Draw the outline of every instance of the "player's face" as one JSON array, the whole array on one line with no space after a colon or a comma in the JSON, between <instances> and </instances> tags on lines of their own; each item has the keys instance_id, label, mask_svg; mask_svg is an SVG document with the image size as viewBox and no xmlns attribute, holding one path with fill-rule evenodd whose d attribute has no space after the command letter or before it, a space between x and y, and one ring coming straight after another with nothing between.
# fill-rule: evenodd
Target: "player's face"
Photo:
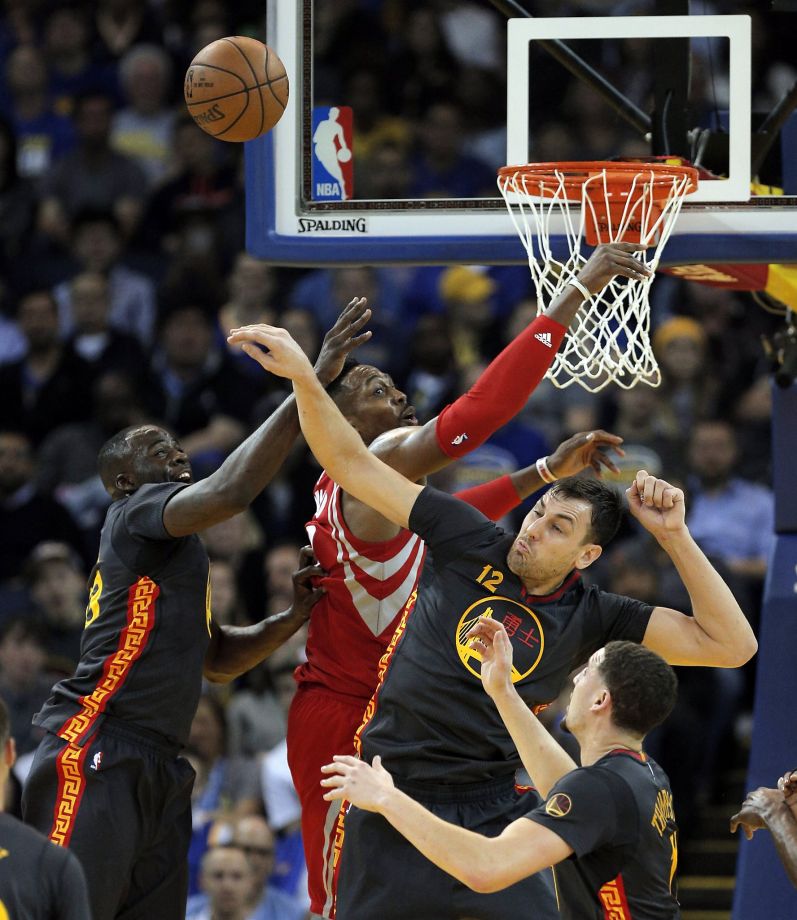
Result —
<instances>
[{"instance_id":1,"label":"player's face","mask_svg":"<svg viewBox=\"0 0 797 920\"><path fill-rule=\"evenodd\" d=\"M347 374L339 405L343 413L368 444L381 434L399 427L419 425L414 407L407 405L407 396L396 388L390 376L372 366L362 365L354 368Z\"/></svg>"},{"instance_id":2,"label":"player's face","mask_svg":"<svg viewBox=\"0 0 797 920\"><path fill-rule=\"evenodd\" d=\"M598 699L605 688L600 671L599 666L605 655L605 649L601 648L592 655L586 665L574 678L573 690L562 726L577 736L584 724L586 716L594 702Z\"/></svg>"},{"instance_id":3,"label":"player's face","mask_svg":"<svg viewBox=\"0 0 797 920\"><path fill-rule=\"evenodd\" d=\"M133 432L130 436L134 443L135 469L138 484L172 482L189 483L193 482L191 467L187 456L173 436L163 429L151 425Z\"/></svg>"},{"instance_id":4,"label":"player's face","mask_svg":"<svg viewBox=\"0 0 797 920\"><path fill-rule=\"evenodd\" d=\"M588 539L592 510L588 502L562 497L546 493L535 505L524 520L517 537L509 551L507 559L510 570L523 580L532 583L544 583L559 576L563 578L574 568L584 568L595 559L595 546Z\"/></svg>"}]
</instances>

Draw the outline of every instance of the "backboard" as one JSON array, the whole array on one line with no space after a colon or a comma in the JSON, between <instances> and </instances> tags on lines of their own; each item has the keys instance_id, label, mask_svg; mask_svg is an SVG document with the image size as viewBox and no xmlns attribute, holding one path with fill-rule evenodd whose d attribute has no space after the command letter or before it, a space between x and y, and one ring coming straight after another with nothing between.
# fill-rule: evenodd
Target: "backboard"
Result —
<instances>
[{"instance_id":1,"label":"backboard","mask_svg":"<svg viewBox=\"0 0 797 920\"><path fill-rule=\"evenodd\" d=\"M279 52L291 78L291 100L283 119L271 133L246 145L247 246L254 255L282 265L426 263L521 263L527 259L494 181L497 165L543 160L598 159L677 151L701 162L722 178L701 180L697 193L687 201L663 256L663 265L721 262L797 262L797 176L789 172L797 156L797 123L794 114L765 157L751 165L752 131L757 118L751 99L763 96L751 70L752 26L750 16L582 16L562 18L504 18L488 0L466 4L482 42L466 46L467 24L450 20L457 5L430 4L419 23L396 3L335 4L328 0L271 0L268 9L268 42ZM429 61L430 78L411 91L420 60L431 44L425 32L446 36L458 59L458 81L434 94L434 61ZM624 114L550 53L563 45L602 77L630 104ZM448 157L457 143L462 155L479 166L457 176L455 168L437 188L423 157ZM373 31L372 54L356 63L348 53L353 22ZM779 191L749 195L752 172ZM563 246L554 229L554 247Z\"/></svg>"}]
</instances>

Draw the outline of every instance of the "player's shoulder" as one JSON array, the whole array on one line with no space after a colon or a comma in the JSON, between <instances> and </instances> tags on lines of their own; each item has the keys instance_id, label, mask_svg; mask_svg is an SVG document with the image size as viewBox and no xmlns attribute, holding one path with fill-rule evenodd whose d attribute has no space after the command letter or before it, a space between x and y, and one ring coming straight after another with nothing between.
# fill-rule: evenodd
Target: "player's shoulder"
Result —
<instances>
[{"instance_id":1,"label":"player's shoulder","mask_svg":"<svg viewBox=\"0 0 797 920\"><path fill-rule=\"evenodd\" d=\"M69 851L55 845L42 833L11 815L0 813L0 831L2 848L7 851L9 856L31 868L47 862L61 863L70 855Z\"/></svg>"},{"instance_id":2,"label":"player's shoulder","mask_svg":"<svg viewBox=\"0 0 797 920\"><path fill-rule=\"evenodd\" d=\"M420 430L414 426L406 426L390 430L379 435L369 446L369 450L376 455L381 457L389 453L397 447L402 444L414 433Z\"/></svg>"}]
</instances>

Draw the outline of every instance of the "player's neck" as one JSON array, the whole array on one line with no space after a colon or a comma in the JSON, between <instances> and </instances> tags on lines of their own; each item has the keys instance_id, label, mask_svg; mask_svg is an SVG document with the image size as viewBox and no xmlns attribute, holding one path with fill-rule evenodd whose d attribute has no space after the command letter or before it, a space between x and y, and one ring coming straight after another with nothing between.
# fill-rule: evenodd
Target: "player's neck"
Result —
<instances>
[{"instance_id":1,"label":"player's neck","mask_svg":"<svg viewBox=\"0 0 797 920\"><path fill-rule=\"evenodd\" d=\"M521 579L526 592L531 595L539 597L545 597L554 593L560 588L569 575L569 573L563 577L557 575L556 577L542 581L525 578Z\"/></svg>"},{"instance_id":2,"label":"player's neck","mask_svg":"<svg viewBox=\"0 0 797 920\"><path fill-rule=\"evenodd\" d=\"M579 739L581 750L581 766L588 766L595 763L605 756L613 751L626 750L636 754L642 753L642 743L640 739L614 729L610 732L603 731L587 732L587 736Z\"/></svg>"}]
</instances>

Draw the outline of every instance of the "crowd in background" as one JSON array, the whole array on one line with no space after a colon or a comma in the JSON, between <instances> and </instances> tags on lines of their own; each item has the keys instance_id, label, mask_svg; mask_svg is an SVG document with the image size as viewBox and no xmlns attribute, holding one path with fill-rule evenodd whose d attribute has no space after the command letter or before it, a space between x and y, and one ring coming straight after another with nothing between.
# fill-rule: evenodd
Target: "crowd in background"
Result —
<instances>
[{"instance_id":1,"label":"crowd in background","mask_svg":"<svg viewBox=\"0 0 797 920\"><path fill-rule=\"evenodd\" d=\"M127 425L153 419L177 434L199 478L211 471L286 395L283 385L225 342L226 329L246 323L273 322L286 327L311 356L344 303L365 295L374 309L373 337L357 357L391 372L424 422L470 385L488 361L537 313L526 267L284 269L265 265L245 253L242 148L213 140L196 128L181 102L181 73L199 48L225 34L265 35L263 2L104 0L71 3L8 0L0 22L0 581L0 695L9 707L22 776L39 739L29 722L58 676L71 673L77 660L90 572L108 499L95 470L97 450L109 436ZM609 388L598 396L543 383L518 418L436 482L452 490L529 465L574 431L601 426L626 438L618 489L641 467L686 487L689 526L756 622L774 520L769 465L770 390L759 338L781 322L738 295L662 277L654 285L654 348L662 369L662 387ZM453 197L495 193L495 168L504 161L503 19L488 3L465 0L314 0L317 101L353 106L357 197ZM222 695L209 686L194 722L189 753L196 770L189 916L201 916L209 897L238 898L244 918L254 891L270 885L273 917L304 916L299 810L284 755L285 716L304 643L300 635ZM203 534L212 562L213 615L221 622L247 623L291 604L291 583L319 469L299 443L279 475L247 512ZM714 767L724 746L745 741L754 673L681 668L682 693L676 714L651 742L670 775L687 833L696 807L714 794ZM629 524L592 575L610 590L683 610L690 604L666 558ZM572 83L561 100L550 91L547 104L560 113L533 142L538 160L609 155L588 94ZM795 70L786 31L755 28L755 98L766 109ZM545 15L649 13L651 4L573 2L528 4ZM247 858L214 852L232 840Z\"/></svg>"}]
</instances>

